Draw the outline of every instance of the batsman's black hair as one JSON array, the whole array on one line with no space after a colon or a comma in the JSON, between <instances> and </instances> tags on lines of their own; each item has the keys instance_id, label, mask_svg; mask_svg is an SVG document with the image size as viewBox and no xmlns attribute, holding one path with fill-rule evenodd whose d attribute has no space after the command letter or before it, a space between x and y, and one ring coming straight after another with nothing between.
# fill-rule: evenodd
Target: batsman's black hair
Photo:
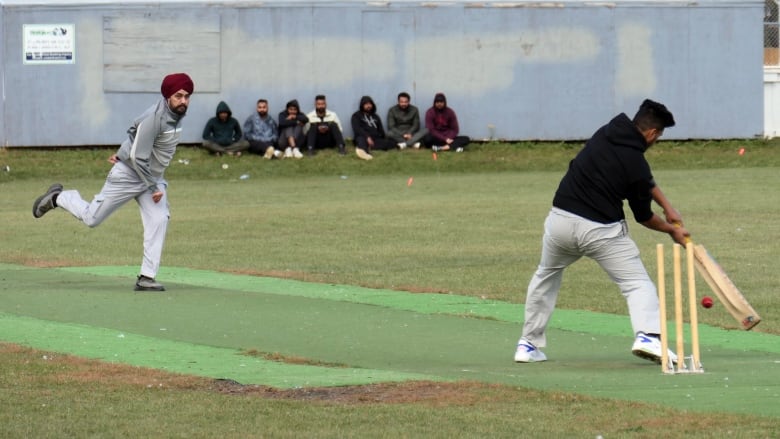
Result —
<instances>
[{"instance_id":1,"label":"batsman's black hair","mask_svg":"<svg viewBox=\"0 0 780 439\"><path fill-rule=\"evenodd\" d=\"M672 113L662 104L646 98L642 103L633 120L634 124L642 131L654 128L660 130L665 128L674 126L675 122Z\"/></svg>"}]
</instances>

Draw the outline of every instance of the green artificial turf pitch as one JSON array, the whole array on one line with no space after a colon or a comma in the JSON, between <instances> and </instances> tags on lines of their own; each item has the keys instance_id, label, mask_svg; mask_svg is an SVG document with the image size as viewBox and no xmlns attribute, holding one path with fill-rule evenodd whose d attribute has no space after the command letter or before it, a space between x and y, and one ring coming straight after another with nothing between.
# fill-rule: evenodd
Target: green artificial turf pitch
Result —
<instances>
[{"instance_id":1,"label":"green artificial turf pitch","mask_svg":"<svg viewBox=\"0 0 780 439\"><path fill-rule=\"evenodd\" d=\"M347 385L408 380L471 380L645 402L698 411L719 411L780 417L780 338L767 334L727 330L701 325L700 334L704 374L663 375L659 366L630 355L632 337L628 317L572 310L556 310L548 333L547 363L515 364L511 358L521 329L522 305L449 294L421 294L166 267L159 274L169 291L158 293L132 291L136 267L86 267L47 269L0 264L0 340L40 349L132 365L283 388ZM247 352L275 354L275 358L294 358L296 364L270 360Z\"/></svg>"}]
</instances>

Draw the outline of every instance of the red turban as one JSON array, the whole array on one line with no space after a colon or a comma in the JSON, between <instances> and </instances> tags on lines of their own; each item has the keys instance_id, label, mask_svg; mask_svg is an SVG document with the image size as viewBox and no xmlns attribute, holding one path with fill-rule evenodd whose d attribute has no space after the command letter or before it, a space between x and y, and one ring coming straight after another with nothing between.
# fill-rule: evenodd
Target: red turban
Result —
<instances>
[{"instance_id":1,"label":"red turban","mask_svg":"<svg viewBox=\"0 0 780 439\"><path fill-rule=\"evenodd\" d=\"M194 84L191 78L185 73L175 73L167 76L163 79L161 86L161 94L167 99L180 90L184 90L191 94L194 92Z\"/></svg>"}]
</instances>

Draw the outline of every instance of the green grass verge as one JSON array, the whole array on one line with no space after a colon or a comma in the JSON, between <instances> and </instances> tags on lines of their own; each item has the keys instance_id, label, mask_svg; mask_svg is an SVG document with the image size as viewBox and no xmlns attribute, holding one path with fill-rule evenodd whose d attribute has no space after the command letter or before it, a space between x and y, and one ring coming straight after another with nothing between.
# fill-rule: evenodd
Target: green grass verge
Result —
<instances>
[{"instance_id":1,"label":"green grass verge","mask_svg":"<svg viewBox=\"0 0 780 439\"><path fill-rule=\"evenodd\" d=\"M256 157L215 159L196 149L182 148L176 158L190 160L188 165L176 162L169 172L173 216L163 263L167 265L273 275L305 280L419 291L439 291L520 302L537 259L542 222L557 182L580 144L486 144L460 155L442 153L435 162L428 151L380 154L370 163L325 153L312 160L268 162ZM72 380L65 365L40 361L36 353L0 354L2 377L0 437L162 436L219 437L404 437L473 436L604 437L777 437L776 421L746 416L704 416L637 405L511 388L489 388L484 399L467 405L382 404L356 408L340 405L238 398L197 389L158 389ZM736 141L723 142L661 143L647 153L660 184L681 211L696 240L709 248L765 319L756 330L780 333L774 261L778 259L778 196L770 189L777 185L780 154L777 141ZM140 257L140 226L136 209L128 206L98 229L87 230L55 211L41 221L31 222L30 201L54 179L81 190L86 197L98 191L107 170L108 150L40 151L0 149L0 164L11 166L11 172L0 172L2 262L36 265L138 265ZM583 261L568 271L559 303L562 308L595 310L623 315L626 308L614 287L594 265ZM645 253L648 270L654 270L654 244L667 238L632 225L632 234ZM719 306L700 314L702 322L723 327L737 327Z\"/></svg>"},{"instance_id":2,"label":"green grass verge","mask_svg":"<svg viewBox=\"0 0 780 439\"><path fill-rule=\"evenodd\" d=\"M405 399L393 399L374 388L364 389L361 397L348 400L279 400L261 389L255 393L216 391L214 383L155 373L141 369L119 368L96 362L84 362L50 352L33 351L0 344L0 405L0 437L74 438L90 437L113 438L139 437L236 438L294 438L307 437L330 438L439 438L468 437L515 438L519 437L614 438L651 439L658 438L777 437L777 418L722 414L700 414L648 405L506 386L469 385L425 387L429 392L406 395Z\"/></svg>"}]
</instances>

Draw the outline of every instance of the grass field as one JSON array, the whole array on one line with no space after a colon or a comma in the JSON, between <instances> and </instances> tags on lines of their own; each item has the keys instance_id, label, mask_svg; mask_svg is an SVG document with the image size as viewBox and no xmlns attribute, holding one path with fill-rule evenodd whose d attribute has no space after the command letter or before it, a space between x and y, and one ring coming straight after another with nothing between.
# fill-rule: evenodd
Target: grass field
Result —
<instances>
[{"instance_id":1,"label":"grass field","mask_svg":"<svg viewBox=\"0 0 780 439\"><path fill-rule=\"evenodd\" d=\"M519 304L538 258L541 226L557 182L580 144L485 144L463 154L440 154L437 161L424 151L380 154L370 163L326 153L309 160L268 162L256 157L217 159L196 149L182 148L169 172L172 217L163 265L415 292L456 294ZM776 437L776 418L682 412L659 406L624 402L496 384L461 383L401 384L326 392L320 400L304 393L224 388L208 380L167 375L143 369L112 366L6 345L0 358L4 371L5 407L17 407L0 415L4 436L106 436L225 437L269 436L370 437L519 437L677 437ZM770 189L779 183L780 145L763 141L660 143L648 153L658 182L683 215L695 241L706 245L765 319L755 330L780 335L774 262L778 257L778 196ZM108 167L105 161L110 149L67 151L0 150L0 165L9 165L12 171L0 173L3 262L38 267L139 265L141 228L136 207L127 206L99 228L88 230L57 211L39 221L31 221L30 201L53 180L80 189L86 198L99 190ZM586 310L625 315L625 306L617 291L593 263L584 260L568 270L559 302L561 309ZM648 270L654 272L654 245L669 239L631 223L632 234L644 253ZM737 328L736 322L718 306L699 315L702 323L723 328ZM152 413L164 413L165 421L152 419ZM39 361L44 354L58 361Z\"/></svg>"}]
</instances>

